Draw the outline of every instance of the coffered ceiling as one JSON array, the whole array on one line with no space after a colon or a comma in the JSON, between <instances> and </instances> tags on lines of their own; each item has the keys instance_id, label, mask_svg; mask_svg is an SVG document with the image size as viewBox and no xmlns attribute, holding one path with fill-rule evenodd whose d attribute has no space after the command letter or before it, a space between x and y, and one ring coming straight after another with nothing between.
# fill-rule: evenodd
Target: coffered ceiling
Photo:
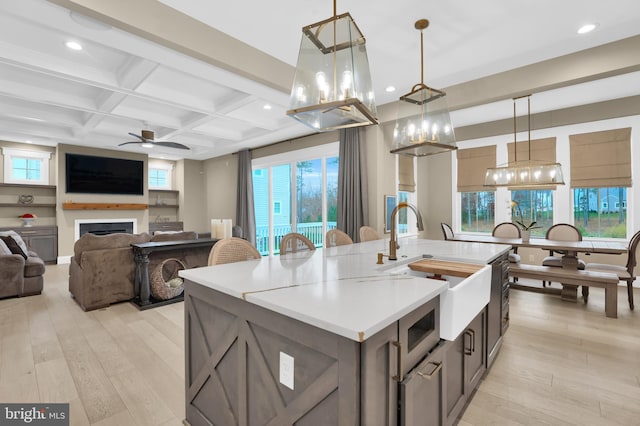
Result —
<instances>
[{"instance_id":1,"label":"coffered ceiling","mask_svg":"<svg viewBox=\"0 0 640 426\"><path fill-rule=\"evenodd\" d=\"M205 159L312 133L310 129L287 117L289 86L297 57L302 26L330 17L333 5L328 1L280 0L276 3L242 0L224 3L199 0L131 0L127 2L107 2L95 0L23 0L0 2L0 140L49 145L61 143L148 153L153 157ZM402 0L391 3L360 0L338 1L338 13L349 11L366 37L377 104L391 103L420 80L419 36L412 23L419 18L429 18L432 24L425 32L425 82L433 87L446 88L477 80L479 89L486 77L640 34L640 1L616 0L615 5L600 0L532 1L493 0L485 2ZM534 106L539 112L640 94L640 50L634 65L565 87L552 87L536 95ZM503 95L453 109L452 118L455 127L510 117L512 111L506 90ZM139 133L143 129L153 130L157 140L170 140L190 146L190 151L155 146L152 152L138 145L117 146L133 139L128 132ZM577 36L576 29L587 21L599 24L594 32ZM207 42L231 46L226 58L217 45L207 54ZM64 45L71 40L79 42L83 49L75 52ZM209 38L196 37L213 28L217 30ZM192 44L204 46L201 50L187 46L193 29ZM171 34L182 35L182 43L172 41ZM385 87L396 86L396 92L387 93Z\"/></svg>"}]
</instances>

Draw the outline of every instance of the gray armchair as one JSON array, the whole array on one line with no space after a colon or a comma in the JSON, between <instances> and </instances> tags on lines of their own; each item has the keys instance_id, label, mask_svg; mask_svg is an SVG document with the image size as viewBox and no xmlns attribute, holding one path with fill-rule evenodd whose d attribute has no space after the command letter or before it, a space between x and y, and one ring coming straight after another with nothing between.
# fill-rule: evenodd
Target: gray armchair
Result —
<instances>
[{"instance_id":1,"label":"gray armchair","mask_svg":"<svg viewBox=\"0 0 640 426\"><path fill-rule=\"evenodd\" d=\"M35 252L22 250L21 253L13 253L11 249L0 239L0 298L3 298L16 296L20 297L41 294L43 287L43 277L45 270L44 262L39 258ZM12 231L1 233L10 236L17 242L24 243L19 235Z\"/></svg>"}]
</instances>

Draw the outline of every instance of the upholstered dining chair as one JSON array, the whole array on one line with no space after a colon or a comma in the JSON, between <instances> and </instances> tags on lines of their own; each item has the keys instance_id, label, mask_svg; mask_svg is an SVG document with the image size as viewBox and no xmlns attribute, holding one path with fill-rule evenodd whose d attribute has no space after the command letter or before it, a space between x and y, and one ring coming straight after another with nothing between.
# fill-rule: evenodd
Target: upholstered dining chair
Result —
<instances>
[{"instance_id":1,"label":"upholstered dining chair","mask_svg":"<svg viewBox=\"0 0 640 426\"><path fill-rule=\"evenodd\" d=\"M495 226L492 233L493 237L512 238L521 238L520 228L515 224L511 222L504 222ZM518 248L514 247L509 255L509 263L520 263L521 257L517 253Z\"/></svg>"},{"instance_id":2,"label":"upholstered dining chair","mask_svg":"<svg viewBox=\"0 0 640 426\"><path fill-rule=\"evenodd\" d=\"M208 262L208 266L244 261L254 259L260 259L261 256L257 249L250 243L242 238L232 237L222 239L215 243L210 252Z\"/></svg>"},{"instance_id":3,"label":"upholstered dining chair","mask_svg":"<svg viewBox=\"0 0 640 426\"><path fill-rule=\"evenodd\" d=\"M454 233L452 229L449 225L445 223L441 223L441 227L444 237L445 240L450 240L454 238Z\"/></svg>"},{"instance_id":4,"label":"upholstered dining chair","mask_svg":"<svg viewBox=\"0 0 640 426\"><path fill-rule=\"evenodd\" d=\"M361 242L363 242L377 240L381 239L378 233L374 228L367 226L362 226L359 230L360 243Z\"/></svg>"},{"instance_id":5,"label":"upholstered dining chair","mask_svg":"<svg viewBox=\"0 0 640 426\"><path fill-rule=\"evenodd\" d=\"M299 251L310 250L315 250L316 248L312 241L305 236L299 233L292 232L283 236L280 243L280 255L283 255L287 253L295 253Z\"/></svg>"},{"instance_id":6,"label":"upholstered dining chair","mask_svg":"<svg viewBox=\"0 0 640 426\"><path fill-rule=\"evenodd\" d=\"M629 242L626 265L624 266L595 263L587 263L586 268L587 271L607 272L616 273L621 281L626 281L627 285L629 305L630 309L634 311L633 287L633 283L636 277L634 269L640 260L640 250L637 249L640 242L640 231L637 231Z\"/></svg>"},{"instance_id":7,"label":"upholstered dining chair","mask_svg":"<svg viewBox=\"0 0 640 426\"><path fill-rule=\"evenodd\" d=\"M545 239L557 241L582 241L582 235L579 229L570 224L562 223L551 226L547 231ZM542 264L543 266L562 267L562 257L554 256L555 253L562 255L567 254L563 251L559 251L551 250L548 256L544 258ZM587 264L581 259L578 259L578 270L584 270ZM543 287L548 283L543 280Z\"/></svg>"},{"instance_id":8,"label":"upholstered dining chair","mask_svg":"<svg viewBox=\"0 0 640 426\"><path fill-rule=\"evenodd\" d=\"M325 240L325 247L332 247L336 246L353 244L353 241L349 235L342 231L337 229L332 229L326 233Z\"/></svg>"}]
</instances>

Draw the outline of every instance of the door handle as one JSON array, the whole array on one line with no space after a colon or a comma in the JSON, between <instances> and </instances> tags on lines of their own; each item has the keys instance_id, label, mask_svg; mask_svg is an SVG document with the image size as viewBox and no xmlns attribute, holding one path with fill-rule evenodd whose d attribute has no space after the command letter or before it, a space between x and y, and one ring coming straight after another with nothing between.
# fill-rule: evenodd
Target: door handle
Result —
<instances>
[{"instance_id":1,"label":"door handle","mask_svg":"<svg viewBox=\"0 0 640 426\"><path fill-rule=\"evenodd\" d=\"M424 379L429 380L430 380L440 371L442 367L442 363L431 362L427 363L435 366L435 367L431 373L427 374L420 371L417 372L418 375Z\"/></svg>"},{"instance_id":2,"label":"door handle","mask_svg":"<svg viewBox=\"0 0 640 426\"><path fill-rule=\"evenodd\" d=\"M474 330L470 328L469 330L470 334L471 342L471 351L472 353L475 352L475 332Z\"/></svg>"},{"instance_id":3,"label":"door handle","mask_svg":"<svg viewBox=\"0 0 640 426\"><path fill-rule=\"evenodd\" d=\"M402 367L402 346L401 342L397 341L393 341L392 344L396 347L397 351L397 374L392 377L394 381L400 382L403 380Z\"/></svg>"},{"instance_id":4,"label":"door handle","mask_svg":"<svg viewBox=\"0 0 640 426\"><path fill-rule=\"evenodd\" d=\"M470 330L469 329L464 332L464 354L467 355L472 355L472 351L471 347L472 343L471 343L473 340ZM470 342L468 348L466 342L466 337L468 337L470 338Z\"/></svg>"}]
</instances>

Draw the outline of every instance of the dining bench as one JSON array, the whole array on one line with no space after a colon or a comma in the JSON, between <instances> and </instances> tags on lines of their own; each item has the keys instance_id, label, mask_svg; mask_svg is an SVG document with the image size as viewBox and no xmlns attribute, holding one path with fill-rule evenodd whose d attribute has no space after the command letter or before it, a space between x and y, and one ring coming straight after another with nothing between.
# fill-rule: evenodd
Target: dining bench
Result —
<instances>
[{"instance_id":1,"label":"dining bench","mask_svg":"<svg viewBox=\"0 0 640 426\"><path fill-rule=\"evenodd\" d=\"M588 297L588 287L597 287L605 289L605 315L610 318L617 318L617 286L619 282L619 278L615 273L568 269L553 267L523 264L509 264L509 276L514 277L559 282L570 285L583 286L583 296L586 304ZM517 286L517 288L522 288L522 286Z\"/></svg>"}]
</instances>

